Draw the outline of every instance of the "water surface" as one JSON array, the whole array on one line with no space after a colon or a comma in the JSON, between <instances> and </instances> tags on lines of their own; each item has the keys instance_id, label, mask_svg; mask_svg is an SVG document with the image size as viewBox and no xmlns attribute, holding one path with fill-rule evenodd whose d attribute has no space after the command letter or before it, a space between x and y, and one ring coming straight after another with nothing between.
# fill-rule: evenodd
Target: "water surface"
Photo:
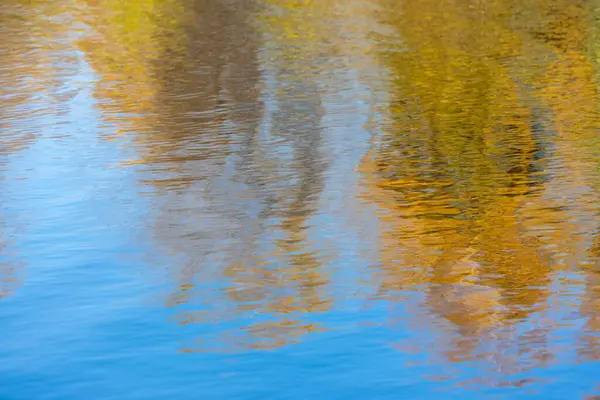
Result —
<instances>
[{"instance_id":1,"label":"water surface","mask_svg":"<svg viewBox=\"0 0 600 400\"><path fill-rule=\"evenodd\" d=\"M459 1L455 0L319 0L3 0L0 8L0 399L364 399L497 398L592 399L600 395L600 47L600 4L594 0Z\"/></svg>"}]
</instances>

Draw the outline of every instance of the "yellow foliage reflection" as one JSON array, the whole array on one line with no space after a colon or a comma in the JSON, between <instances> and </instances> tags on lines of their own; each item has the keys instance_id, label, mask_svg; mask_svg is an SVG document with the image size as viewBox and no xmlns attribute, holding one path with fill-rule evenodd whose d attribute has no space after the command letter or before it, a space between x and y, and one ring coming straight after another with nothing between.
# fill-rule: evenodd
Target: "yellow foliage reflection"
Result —
<instances>
[{"instance_id":1,"label":"yellow foliage reflection","mask_svg":"<svg viewBox=\"0 0 600 400\"><path fill-rule=\"evenodd\" d=\"M589 150L590 138L597 134L597 91L594 67L587 53L591 7L573 1L558 5L543 1L514 2L509 0L478 2L425 0L420 2L385 3L391 12L381 17L401 38L384 49L380 56L392 75L386 132L377 137L362 166L369 199L383 207L382 220L388 228L381 235L382 282L377 296L387 299L402 298L402 291L427 290L426 304L430 311L449 322L457 334L444 352L452 361L471 360L488 356L482 349L493 345L498 352L508 342L543 349L533 355L495 361L507 368L526 369L550 358L545 344L549 327L510 338L503 333L525 320L537 321L549 306L553 274L573 261L567 254L586 260L585 244L593 233L583 231L574 213L584 214L590 222L595 220L597 194L592 176L584 177L597 155L570 142L585 139ZM548 165L550 151L562 165ZM587 198L573 194L584 188ZM553 129L558 133L555 142L550 135Z\"/></svg>"}]
</instances>

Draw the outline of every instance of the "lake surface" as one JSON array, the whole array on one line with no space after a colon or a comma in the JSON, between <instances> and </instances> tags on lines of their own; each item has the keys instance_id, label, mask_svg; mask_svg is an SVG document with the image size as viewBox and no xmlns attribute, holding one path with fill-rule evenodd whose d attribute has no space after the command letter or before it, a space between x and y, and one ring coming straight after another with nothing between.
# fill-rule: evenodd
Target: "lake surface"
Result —
<instances>
[{"instance_id":1,"label":"lake surface","mask_svg":"<svg viewBox=\"0 0 600 400\"><path fill-rule=\"evenodd\" d=\"M600 392L600 2L596 0L486 0L2 0L0 10L0 399L483 399L598 399Z\"/></svg>"}]
</instances>

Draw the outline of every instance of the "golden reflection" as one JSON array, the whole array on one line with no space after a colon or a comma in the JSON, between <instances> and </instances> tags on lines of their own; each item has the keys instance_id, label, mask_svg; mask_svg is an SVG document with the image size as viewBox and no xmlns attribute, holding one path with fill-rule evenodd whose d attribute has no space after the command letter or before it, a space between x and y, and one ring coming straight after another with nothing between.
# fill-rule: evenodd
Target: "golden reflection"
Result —
<instances>
[{"instance_id":1,"label":"golden reflection","mask_svg":"<svg viewBox=\"0 0 600 400\"><path fill-rule=\"evenodd\" d=\"M597 195L590 180L590 150L582 154L570 140L588 140L596 134L597 106L595 70L587 54L590 8L574 1L554 6L546 1L515 2L508 0L470 2L428 0L385 7L390 12L381 17L401 38L390 45L387 41L380 55L392 75L388 123L362 164L369 198L383 208L381 219L388 228L381 233L382 282L377 296L387 299L402 298L402 291L427 290L426 303L431 312L450 322L456 335L444 352L452 362L484 358L490 355L481 349L493 346L498 351L508 343L534 349L515 358L495 359L503 369L528 369L551 358L546 342L549 329L558 323L509 338L503 333L520 327L520 323L529 319L534 324L549 306L553 273L570 261L565 253L585 257L585 244L593 233L583 231L574 213L585 214L594 226ZM557 192L562 184L586 191L585 197L570 193L561 199ZM547 156L552 152L561 166L549 166ZM558 138L551 143L551 131L556 130Z\"/></svg>"},{"instance_id":2,"label":"golden reflection","mask_svg":"<svg viewBox=\"0 0 600 400\"><path fill-rule=\"evenodd\" d=\"M58 3L45 0L7 0L0 4L1 47L0 70L2 74L2 87L0 91L0 157L25 149L33 143L44 126L44 119L55 117L56 112L60 110L60 102L74 94L73 89L64 84L62 77L67 74L72 66L73 54L69 52L67 30L63 20L65 12L71 7L67 2Z\"/></svg>"},{"instance_id":3,"label":"golden reflection","mask_svg":"<svg viewBox=\"0 0 600 400\"><path fill-rule=\"evenodd\" d=\"M85 2L84 19L94 32L79 43L100 77L95 95L101 105L104 117L130 138L139 156L128 163L139 166L141 179L157 191L159 213L153 226L157 243L181 263L173 271L179 283L168 304L176 309L173 321L182 324L215 321L264 315L265 319L222 334L219 340L243 347L270 348L294 342L307 333L321 329L308 319L309 313L326 311L331 306L324 289L328 281L322 270L320 256L311 250L308 226L322 187L323 161L319 123L322 112L319 102L317 70L301 56L318 49L319 40L311 35L298 49L294 38L318 31L310 22L297 26L293 23L304 6L284 5L284 12L262 20L252 18L260 5L254 2L203 1L187 2L180 0L124 2L101 0ZM265 51L265 60L286 60L260 66L257 53L261 34L274 34L276 46ZM277 86L261 95L260 88L266 86L259 68L266 68ZM212 345L199 342L185 351L209 351ZM201 309L209 304L217 304L215 308ZM214 282L220 289L207 289Z\"/></svg>"},{"instance_id":4,"label":"golden reflection","mask_svg":"<svg viewBox=\"0 0 600 400\"><path fill-rule=\"evenodd\" d=\"M171 272L178 284L169 301L178 324L241 320L241 327L225 328L220 340L240 347L267 349L298 342L308 333L325 329L313 317L334 307L325 254L316 250L314 222L329 166L324 133L324 95L336 94L335 73L351 56L364 61L374 50L354 42L346 46L341 32L374 41L378 59L389 73L388 104L381 120L367 122L381 128L361 166L367 200L380 206L381 224L377 299L398 300L419 292L443 339L440 353L452 362L489 359L496 369L518 373L551 361L554 354L548 336L564 322L552 315L560 273L582 281L578 313L586 319L585 331L580 336L582 357L596 357L598 322L597 242L598 222L597 57L594 46L596 11L588 2L559 0L424 1L365 1L364 9L337 1L274 1L160 0L79 0L81 17L92 32L78 43L99 77L95 93L104 120L115 127L114 141L122 135L136 153L127 165L135 165L141 181L156 194L152 230L158 245L180 263ZM366 9L379 11L378 22L353 25L347 21ZM208 343L185 351L207 351Z\"/></svg>"},{"instance_id":5,"label":"golden reflection","mask_svg":"<svg viewBox=\"0 0 600 400\"><path fill-rule=\"evenodd\" d=\"M534 31L535 36L549 45L554 55L554 61L548 66L547 71L537 83L539 96L552 113L552 119L556 132L555 152L567 171L562 177L569 185L555 189L556 193L570 201L572 219L577 219L577 227L571 230L571 235L558 238L567 256L562 256L568 266L582 269L585 278L584 293L581 297L580 313L586 322L580 335L581 342L577 350L582 359L596 359L600 356L598 334L600 330L599 283L597 275L598 260L595 248L598 241L598 216L599 178L597 166L600 161L598 134L599 123L598 112L597 55L594 55L594 39L597 35L597 27L590 23L598 20L597 11L589 3L560 1L560 8L550 7L543 10L544 23Z\"/></svg>"},{"instance_id":6,"label":"golden reflection","mask_svg":"<svg viewBox=\"0 0 600 400\"><path fill-rule=\"evenodd\" d=\"M254 46L254 33L244 19L253 10L253 1L239 8L230 2L169 0L156 1L142 0L128 2L101 0L85 2L84 20L94 31L79 43L100 77L95 95L99 100L106 122L115 126L115 134L109 139L131 138L137 154L123 165L143 165L142 172L161 173L161 179L150 176L148 184L166 189L180 189L195 181L203 180L222 169L224 160L247 134L261 112L257 101L257 73Z\"/></svg>"}]
</instances>

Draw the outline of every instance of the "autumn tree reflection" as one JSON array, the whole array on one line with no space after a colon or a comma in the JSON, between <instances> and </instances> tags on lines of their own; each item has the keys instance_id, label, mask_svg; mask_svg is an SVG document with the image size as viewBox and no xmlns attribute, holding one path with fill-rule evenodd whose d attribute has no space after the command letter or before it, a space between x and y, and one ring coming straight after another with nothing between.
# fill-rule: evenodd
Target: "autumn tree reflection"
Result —
<instances>
[{"instance_id":1,"label":"autumn tree reflection","mask_svg":"<svg viewBox=\"0 0 600 400\"><path fill-rule=\"evenodd\" d=\"M256 348L281 346L319 328L307 318L310 313L327 310L329 301L324 290L327 280L323 273L319 256L310 249L309 227L323 183L324 157L321 149L319 79L317 59L318 41L311 39L299 47L296 29L318 30L309 23L294 25L307 10L295 4L262 5L257 2L198 0L137 1L129 3L105 0L87 3L85 20L95 32L80 43L101 78L97 92L106 121L115 125L137 151L137 156L128 163L139 168L141 181L157 194L158 210L152 229L161 249L179 260L173 270L179 284L168 303L178 311L174 321L183 324L240 318L246 325L234 330L226 329L218 340ZM267 61L260 64L258 53L262 35L277 34L276 45L263 51ZM214 344L199 343L188 350L209 350ZM258 9L274 18L262 19L255 17ZM244 318L255 315L265 315L250 324Z\"/></svg>"},{"instance_id":2,"label":"autumn tree reflection","mask_svg":"<svg viewBox=\"0 0 600 400\"><path fill-rule=\"evenodd\" d=\"M554 57L547 70L536 83L539 89L537 94L552 112L552 120L556 130L555 153L567 170L562 176L562 185L553 188L553 192L569 202L569 217L576 225L567 237L560 238L566 255L561 256L562 264L581 270L585 281L579 312L586 322L579 335L580 341L577 351L582 359L596 359L600 356L599 341L600 318L597 244L599 224L598 218L599 177L597 166L600 161L598 134L600 128L598 86L598 58L595 52L598 30L598 13L594 2L577 1L573 2L561 1L550 6L544 2L540 2L542 22L531 31L533 36L548 45Z\"/></svg>"},{"instance_id":3,"label":"autumn tree reflection","mask_svg":"<svg viewBox=\"0 0 600 400\"><path fill-rule=\"evenodd\" d=\"M320 123L322 113L319 84L318 45L310 34L314 20L305 20L303 25L293 23L308 12L302 6L313 7L312 2L299 6L294 3L278 4L279 9L266 11L281 13L279 18L271 18L262 28L278 38L267 51L264 80L274 83L265 85L265 114L262 125L244 165L240 165L239 175L251 177L250 181L263 206L260 217L266 221L271 220L260 239L266 248L254 263L245 261L227 268L226 272L231 281L226 290L231 299L239 303L239 307L268 317L245 328L251 338L253 348L270 348L296 342L307 333L321 329L315 322L311 322L310 314L329 310L331 301L326 292L328 280L324 272L320 255L311 249L310 218L316 211L319 195L323 188L326 155L322 153L322 135ZM308 31L303 41L297 40L301 29ZM257 305L249 306L249 294ZM256 302L256 288L261 293Z\"/></svg>"},{"instance_id":4,"label":"autumn tree reflection","mask_svg":"<svg viewBox=\"0 0 600 400\"><path fill-rule=\"evenodd\" d=\"M582 273L586 295L580 295L579 313L587 319L586 331L581 340L590 343L597 330L597 289L593 245L598 227L597 63L591 38L596 37L595 10L590 2L425 0L417 2L379 0L379 24L391 29L370 33L389 78L387 109L381 119L369 122L382 128L361 166L367 200L380 206L381 225L377 299L395 300L424 292L423 304L443 338L440 353L453 362L492 360L493 368L516 373L549 362L554 355L547 337L561 322L548 316L559 274ZM179 324L236 321L236 328L224 325L220 340L251 348L271 348L299 341L307 333L324 328L315 322L314 313L329 311L333 305L325 254L316 250L314 224L330 163L323 126L324 98L346 51L335 24L344 9L338 1L131 0L80 0L82 19L92 32L78 43L99 77L95 95L105 123L116 128L108 139L121 141L133 157L124 165L137 168L141 191L150 192L155 212L148 226L161 251L176 260L169 272L178 283L169 300ZM213 343L200 343L188 350L207 350ZM425 319L415 318L415 324L426 324Z\"/></svg>"},{"instance_id":5,"label":"autumn tree reflection","mask_svg":"<svg viewBox=\"0 0 600 400\"><path fill-rule=\"evenodd\" d=\"M363 166L370 198L385 210L381 218L389 228L381 234L382 281L378 297L386 299L403 298L402 291L427 290L426 304L430 312L449 322L449 341L443 353L452 361L478 360L516 348L527 349L514 356L493 360L497 367L515 372L546 362L551 356L546 341L553 324L523 332L520 323L528 320L533 324L549 305L553 272L565 266L564 251L585 257L581 239L569 237L581 231L578 220L568 209L594 218L591 197L566 196L575 202L566 205L554 191L570 191L563 186L591 185L590 181L575 178L590 166L575 160L578 151L564 137L573 134L580 139L596 135L597 101L594 70L586 54L590 9L578 2L555 6L545 1L517 2L507 1L473 2L430 0L384 7L392 11L381 18L401 37L380 53L392 76L388 126L385 133L376 138ZM549 153L560 155L561 168L546 164ZM557 177L566 179L558 189ZM560 138L552 140L553 130Z\"/></svg>"}]
</instances>

